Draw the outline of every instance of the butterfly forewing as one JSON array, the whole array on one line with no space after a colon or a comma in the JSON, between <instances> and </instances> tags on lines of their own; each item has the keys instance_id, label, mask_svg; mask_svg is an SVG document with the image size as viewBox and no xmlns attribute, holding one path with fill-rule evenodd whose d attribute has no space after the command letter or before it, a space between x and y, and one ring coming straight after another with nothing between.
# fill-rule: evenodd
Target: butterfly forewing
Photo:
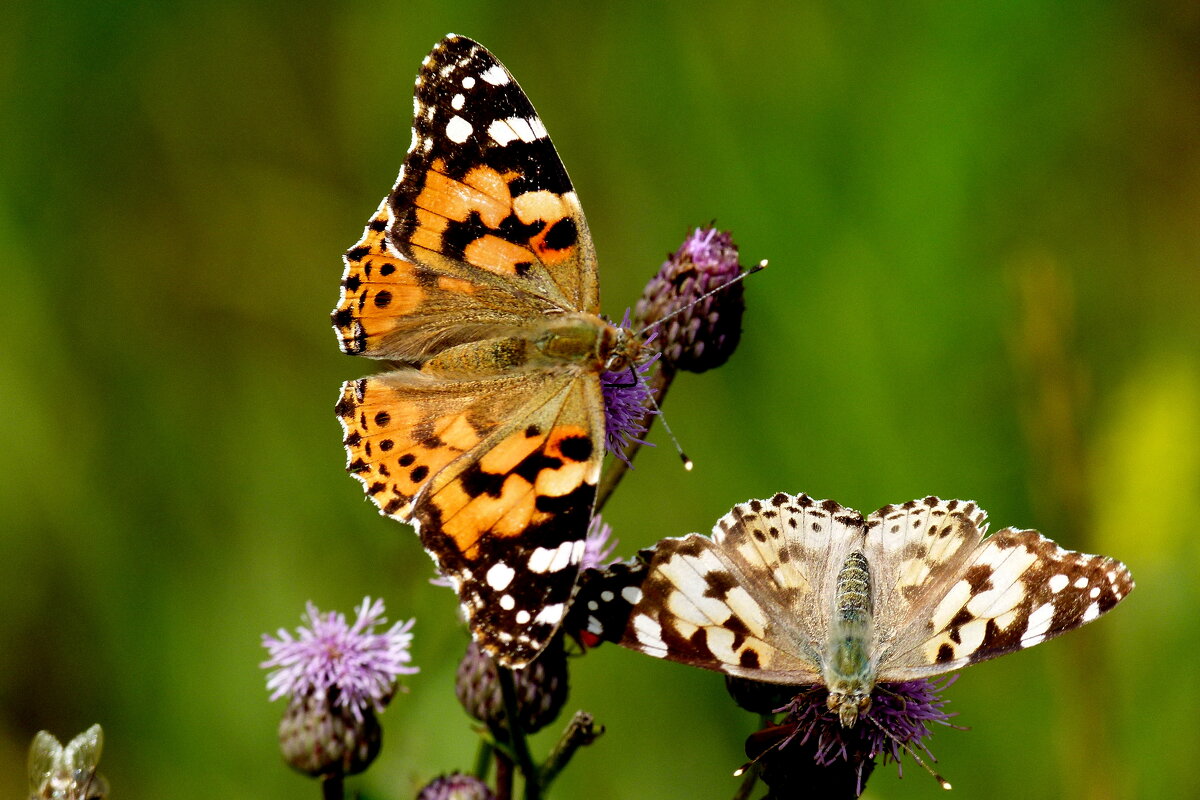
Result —
<instances>
[{"instance_id":1,"label":"butterfly forewing","mask_svg":"<svg viewBox=\"0 0 1200 800\"><path fill-rule=\"evenodd\" d=\"M562 308L594 312L599 309L594 250L576 193L539 116L508 70L481 45L463 37L449 36L434 48L418 75L414 103L413 139L408 157L388 201L392 219L388 239L398 252L415 261L459 277L498 276L506 285L546 298Z\"/></svg>"},{"instance_id":2,"label":"butterfly forewing","mask_svg":"<svg viewBox=\"0 0 1200 800\"><path fill-rule=\"evenodd\" d=\"M457 274L415 262L399 254L386 242L385 231L389 215L385 202L365 229L362 239L343 256L346 266L339 303L332 316L340 347L347 354L418 364L448 347L493 336L496 332L518 328L542 317L555 306L533 294L514 293L493 276L477 271L461 270Z\"/></svg>"}]
</instances>

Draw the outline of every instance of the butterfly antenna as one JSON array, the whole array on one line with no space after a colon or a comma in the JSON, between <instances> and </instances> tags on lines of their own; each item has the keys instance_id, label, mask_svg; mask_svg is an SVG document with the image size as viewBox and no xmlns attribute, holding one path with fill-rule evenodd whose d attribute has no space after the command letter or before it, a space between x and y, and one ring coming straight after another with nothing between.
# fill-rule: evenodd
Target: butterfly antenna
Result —
<instances>
[{"instance_id":1,"label":"butterfly antenna","mask_svg":"<svg viewBox=\"0 0 1200 800\"><path fill-rule=\"evenodd\" d=\"M694 467L694 462L686 455L670 427L663 413L654 398L653 393L643 381L643 386L646 386L648 391L647 398L652 408L658 415L661 423L677 452L681 460L686 471L691 471Z\"/></svg>"},{"instance_id":2,"label":"butterfly antenna","mask_svg":"<svg viewBox=\"0 0 1200 800\"><path fill-rule=\"evenodd\" d=\"M893 733L872 717L867 716L866 718L880 729L884 734L890 738L906 752L912 759L935 779L941 786L944 790L951 790L952 786L946 779L934 770L923 760L912 746L896 737Z\"/></svg>"},{"instance_id":3,"label":"butterfly antenna","mask_svg":"<svg viewBox=\"0 0 1200 800\"><path fill-rule=\"evenodd\" d=\"M764 259L757 264L747 269L728 281L696 298L682 307L647 325L637 332L635 336L639 338L649 330L674 317L684 312L711 296L726 289L734 284L743 280L747 277L766 268L768 264L768 260Z\"/></svg>"}]
</instances>

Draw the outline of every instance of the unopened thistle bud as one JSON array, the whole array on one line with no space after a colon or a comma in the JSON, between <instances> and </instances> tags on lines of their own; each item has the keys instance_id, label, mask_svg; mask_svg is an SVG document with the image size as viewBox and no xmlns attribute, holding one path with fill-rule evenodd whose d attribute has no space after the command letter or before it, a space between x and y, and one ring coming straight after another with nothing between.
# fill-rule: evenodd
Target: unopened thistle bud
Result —
<instances>
[{"instance_id":1,"label":"unopened thistle bud","mask_svg":"<svg viewBox=\"0 0 1200 800\"><path fill-rule=\"evenodd\" d=\"M636 307L636 315L640 324L649 326L660 320L665 320L656 331L665 366L679 370L702 372L724 364L739 343L744 305L744 294L741 282L729 283L742 272L738 262L738 250L730 234L709 227L696 229L664 264L647 285ZM702 300L702 296L723 286L721 290Z\"/></svg>"},{"instance_id":2,"label":"unopened thistle bud","mask_svg":"<svg viewBox=\"0 0 1200 800\"><path fill-rule=\"evenodd\" d=\"M568 693L568 671L561 638L555 638L536 660L524 668L512 671L517 703L518 722L525 733L534 733L555 720L565 704ZM472 641L458 668L455 689L458 700L472 717L493 727L507 728L506 715L495 662Z\"/></svg>"},{"instance_id":3,"label":"unopened thistle bud","mask_svg":"<svg viewBox=\"0 0 1200 800\"><path fill-rule=\"evenodd\" d=\"M417 796L417 800L494 800L495 796L488 786L475 777L458 773L453 773L448 775L440 776L425 786Z\"/></svg>"}]
</instances>

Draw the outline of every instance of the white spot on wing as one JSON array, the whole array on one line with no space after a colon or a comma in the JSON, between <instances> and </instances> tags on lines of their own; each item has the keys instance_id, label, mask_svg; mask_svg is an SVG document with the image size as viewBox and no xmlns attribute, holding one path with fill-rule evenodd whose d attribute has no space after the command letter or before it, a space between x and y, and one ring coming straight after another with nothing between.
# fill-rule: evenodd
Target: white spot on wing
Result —
<instances>
[{"instance_id":1,"label":"white spot on wing","mask_svg":"<svg viewBox=\"0 0 1200 800\"><path fill-rule=\"evenodd\" d=\"M489 137L494 141L501 146L506 146L510 143L518 138L516 132L503 120L494 120L489 126L488 131Z\"/></svg>"},{"instance_id":2,"label":"white spot on wing","mask_svg":"<svg viewBox=\"0 0 1200 800\"><path fill-rule=\"evenodd\" d=\"M494 64L479 76L485 81L496 86L501 86L506 84L510 81L507 72L498 64Z\"/></svg>"},{"instance_id":3,"label":"white spot on wing","mask_svg":"<svg viewBox=\"0 0 1200 800\"><path fill-rule=\"evenodd\" d=\"M581 545L583 542L563 542L554 552L554 556L548 568L549 572L556 572L560 571L573 563L577 563L578 559L572 560L577 544Z\"/></svg>"},{"instance_id":4,"label":"white spot on wing","mask_svg":"<svg viewBox=\"0 0 1200 800\"><path fill-rule=\"evenodd\" d=\"M1030 614L1027 628L1023 635L1023 640L1038 639L1031 644L1039 643L1048 631L1054 615L1055 607L1053 603L1049 602L1038 607Z\"/></svg>"},{"instance_id":5,"label":"white spot on wing","mask_svg":"<svg viewBox=\"0 0 1200 800\"><path fill-rule=\"evenodd\" d=\"M499 597L499 605L505 610L512 610L515 606L515 599L510 595L506 594Z\"/></svg>"},{"instance_id":6,"label":"white spot on wing","mask_svg":"<svg viewBox=\"0 0 1200 800\"><path fill-rule=\"evenodd\" d=\"M1092 602L1087 608L1081 618L1083 623L1089 622L1097 618L1100 614L1099 606L1097 602Z\"/></svg>"},{"instance_id":7,"label":"white spot on wing","mask_svg":"<svg viewBox=\"0 0 1200 800\"><path fill-rule=\"evenodd\" d=\"M1080 589L1085 588L1088 584L1088 578L1085 576L1079 576L1074 583L1075 587Z\"/></svg>"},{"instance_id":8,"label":"white spot on wing","mask_svg":"<svg viewBox=\"0 0 1200 800\"><path fill-rule=\"evenodd\" d=\"M626 586L621 591L622 598L631 605L636 605L641 601L643 594L639 586ZM612 600L611 593L608 599Z\"/></svg>"},{"instance_id":9,"label":"white spot on wing","mask_svg":"<svg viewBox=\"0 0 1200 800\"><path fill-rule=\"evenodd\" d=\"M530 613L523 609L515 614L515 621L519 624L524 624L528 623L531 617Z\"/></svg>"},{"instance_id":10,"label":"white spot on wing","mask_svg":"<svg viewBox=\"0 0 1200 800\"><path fill-rule=\"evenodd\" d=\"M476 79L472 76L467 76L462 79L461 84L464 87L462 88L470 90L476 85Z\"/></svg>"},{"instance_id":11,"label":"white spot on wing","mask_svg":"<svg viewBox=\"0 0 1200 800\"><path fill-rule=\"evenodd\" d=\"M722 662L734 664L739 663L738 655L733 646L735 638L734 632L725 628L706 628L705 641L710 651Z\"/></svg>"},{"instance_id":12,"label":"white spot on wing","mask_svg":"<svg viewBox=\"0 0 1200 800\"><path fill-rule=\"evenodd\" d=\"M465 103L465 97L462 93L454 95L451 101L451 107L455 110L461 110Z\"/></svg>"},{"instance_id":13,"label":"white spot on wing","mask_svg":"<svg viewBox=\"0 0 1200 800\"><path fill-rule=\"evenodd\" d=\"M502 591L507 588L515 575L515 571L502 562L498 562L491 567L486 574L485 579L490 587L497 591Z\"/></svg>"},{"instance_id":14,"label":"white spot on wing","mask_svg":"<svg viewBox=\"0 0 1200 800\"><path fill-rule=\"evenodd\" d=\"M742 586L734 586L726 595L725 599L729 608L747 627L756 638L763 638L767 620L760 605L755 601Z\"/></svg>"},{"instance_id":15,"label":"white spot on wing","mask_svg":"<svg viewBox=\"0 0 1200 800\"><path fill-rule=\"evenodd\" d=\"M532 572L539 573L544 573L548 570L557 551L541 547L537 547L529 557L527 565Z\"/></svg>"},{"instance_id":16,"label":"white spot on wing","mask_svg":"<svg viewBox=\"0 0 1200 800\"><path fill-rule=\"evenodd\" d=\"M662 627L657 621L647 615L636 615L633 621L635 636L648 654L662 658L666 651L666 645L662 638Z\"/></svg>"},{"instance_id":17,"label":"white spot on wing","mask_svg":"<svg viewBox=\"0 0 1200 800\"><path fill-rule=\"evenodd\" d=\"M457 144L461 144L467 141L473 133L473 126L465 119L456 115L446 124L446 134L449 139Z\"/></svg>"},{"instance_id":18,"label":"white spot on wing","mask_svg":"<svg viewBox=\"0 0 1200 800\"><path fill-rule=\"evenodd\" d=\"M1048 585L1051 592L1057 594L1067 587L1070 581L1066 575L1062 574L1056 574L1049 579Z\"/></svg>"},{"instance_id":19,"label":"white spot on wing","mask_svg":"<svg viewBox=\"0 0 1200 800\"><path fill-rule=\"evenodd\" d=\"M943 630L971 598L971 587L969 582L964 579L959 581L953 586L934 611L931 619L934 630Z\"/></svg>"},{"instance_id":20,"label":"white spot on wing","mask_svg":"<svg viewBox=\"0 0 1200 800\"><path fill-rule=\"evenodd\" d=\"M512 130L525 142L530 142L535 141L537 137L535 135L532 127L527 119L518 117L510 117L507 121Z\"/></svg>"},{"instance_id":21,"label":"white spot on wing","mask_svg":"<svg viewBox=\"0 0 1200 800\"><path fill-rule=\"evenodd\" d=\"M605 602L611 602L615 596L613 592L609 590L603 590L600 595L601 599Z\"/></svg>"}]
</instances>

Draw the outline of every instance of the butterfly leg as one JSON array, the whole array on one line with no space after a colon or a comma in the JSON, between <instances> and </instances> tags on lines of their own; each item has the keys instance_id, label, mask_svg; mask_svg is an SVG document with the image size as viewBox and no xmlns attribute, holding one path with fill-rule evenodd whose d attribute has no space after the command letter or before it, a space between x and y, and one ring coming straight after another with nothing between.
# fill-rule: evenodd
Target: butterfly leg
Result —
<instances>
[{"instance_id":1,"label":"butterfly leg","mask_svg":"<svg viewBox=\"0 0 1200 800\"><path fill-rule=\"evenodd\" d=\"M631 388L638 385L638 381L634 366L632 364L629 368L631 379L631 383L608 383L604 384L605 387L614 388Z\"/></svg>"}]
</instances>

